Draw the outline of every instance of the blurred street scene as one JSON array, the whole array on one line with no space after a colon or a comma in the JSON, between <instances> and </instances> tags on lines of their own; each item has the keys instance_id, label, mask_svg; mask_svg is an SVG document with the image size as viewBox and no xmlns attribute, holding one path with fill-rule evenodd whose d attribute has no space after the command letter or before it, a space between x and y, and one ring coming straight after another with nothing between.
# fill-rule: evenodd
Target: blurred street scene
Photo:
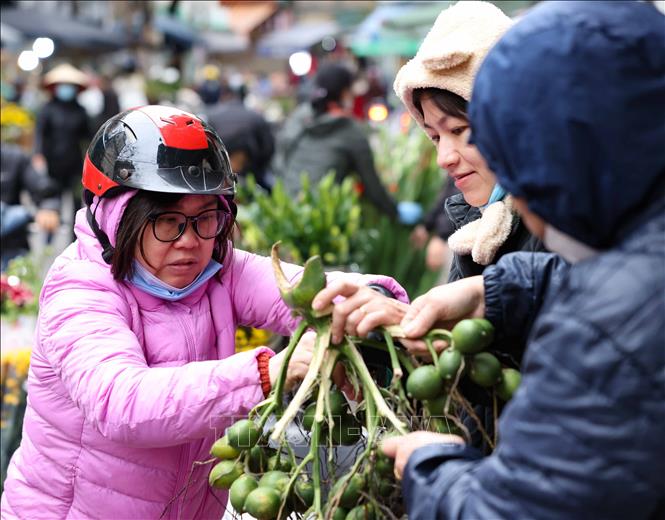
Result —
<instances>
[{"instance_id":1,"label":"blurred street scene","mask_svg":"<svg viewBox=\"0 0 665 520\"><path fill-rule=\"evenodd\" d=\"M308 99L317 70L327 62L342 63L353 73L349 103L358 122L398 131L411 123L392 92L392 81L398 68L413 56L438 13L454 2L298 1L162 1L141 2L11 1L2 3L2 148L17 146L29 158L30 170L49 178L53 185L35 188L34 183L6 189L3 158L3 204L20 204L29 207L28 242L35 251L51 245L49 256L54 256L72 240L72 217L80 205L79 179L85 147L101 124L118 111L147 103L173 105L207 118L221 135L240 174L252 173L261 187L270 190L277 174L271 164L279 131L298 103ZM516 15L534 3L530 1L494 2L510 15ZM33 218L44 207L60 212L58 223L52 214ZM22 180L31 174L22 170L14 175Z\"/></svg>"}]
</instances>

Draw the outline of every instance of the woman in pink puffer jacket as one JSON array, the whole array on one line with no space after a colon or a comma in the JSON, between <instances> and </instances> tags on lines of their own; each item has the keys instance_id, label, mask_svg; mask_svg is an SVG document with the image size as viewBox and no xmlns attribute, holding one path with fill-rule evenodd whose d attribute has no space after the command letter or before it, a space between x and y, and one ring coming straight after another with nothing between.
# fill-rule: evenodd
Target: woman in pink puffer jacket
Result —
<instances>
[{"instance_id":1,"label":"woman in pink puffer jacket","mask_svg":"<svg viewBox=\"0 0 665 520\"><path fill-rule=\"evenodd\" d=\"M265 347L235 355L234 340L237 325L257 327L288 335L297 325L276 288L270 259L233 249L228 240L234 221L234 183L225 149L216 134L196 117L169 107L150 106L123 112L102 126L89 148L83 175L87 207L78 212L75 228L77 239L56 259L46 278L40 298L40 311L28 382L28 400L22 442L11 461L2 498L2 518L141 518L200 518L221 519L228 494L208 487L209 466L194 467L185 501L178 494L185 486L194 462L207 459L211 445L225 429L265 397L282 363L282 356ZM302 339L289 366L287 380L290 385L302 377L311 356L311 340ZM358 283L376 283L391 291L399 300L407 300L403 289L388 277L332 273ZM294 280L302 273L299 266L282 264L287 276ZM359 306L377 294L368 289L364 298L353 297Z\"/></svg>"}]
</instances>

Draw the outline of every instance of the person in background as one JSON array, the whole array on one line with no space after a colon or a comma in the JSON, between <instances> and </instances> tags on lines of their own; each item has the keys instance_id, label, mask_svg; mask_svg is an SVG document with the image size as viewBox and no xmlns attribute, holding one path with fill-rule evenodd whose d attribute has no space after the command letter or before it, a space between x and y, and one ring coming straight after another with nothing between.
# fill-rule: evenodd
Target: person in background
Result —
<instances>
[{"instance_id":1,"label":"person in background","mask_svg":"<svg viewBox=\"0 0 665 520\"><path fill-rule=\"evenodd\" d=\"M421 45L415 57L400 69L394 83L395 91L414 119L424 130L436 146L439 166L445 169L461 193L448 198L445 203L446 211L456 230L448 237L448 245L454 253L453 261L448 281L479 274L489 265L495 263L504 254L521 250L538 251L543 249L541 242L530 234L515 211L512 200L497 182L495 174L487 167L475 146L469 143L470 129L468 118L468 104L476 71L490 48L511 25L511 21L499 8L488 2L462 1L442 11Z\"/></svg>"},{"instance_id":2,"label":"person in background","mask_svg":"<svg viewBox=\"0 0 665 520\"><path fill-rule=\"evenodd\" d=\"M76 240L54 262L46 276L40 298L40 310L28 381L29 395L21 444L11 459L1 500L2 518L159 518L222 518L229 493L208 486L209 465L194 465L208 459L211 446L231 424L268 396L285 361L286 350L276 354L265 346L235 354L235 329L240 325L291 335L300 321L281 298L270 258L235 249L230 239L235 222L235 178L223 143L210 126L192 114L167 106L146 106L121 113L104 124L90 143L82 177L86 206L76 215ZM407 294L394 280L386 276L331 272L328 279L345 279L365 285L360 295L342 302L355 308L387 291L406 306ZM286 389L293 388L304 376L311 362L315 333L305 333L287 366ZM296 282L303 274L301 266L281 263L288 279ZM335 382L348 394L351 384L342 377Z\"/></svg>"},{"instance_id":3,"label":"person in background","mask_svg":"<svg viewBox=\"0 0 665 520\"><path fill-rule=\"evenodd\" d=\"M315 76L309 102L302 103L289 117L278 135L274 164L275 176L282 179L288 192L295 197L301 186L301 174L306 173L315 185L329 172L334 172L339 182L349 175L358 174L363 196L381 212L405 224L414 224L420 218L422 210L411 202L397 204L386 191L376 171L369 141L361 126L352 116L353 100L352 88L353 76L349 69L341 64L332 62L321 65Z\"/></svg>"},{"instance_id":4,"label":"person in background","mask_svg":"<svg viewBox=\"0 0 665 520\"><path fill-rule=\"evenodd\" d=\"M99 73L95 71L88 71L89 82L87 88L77 96L77 101L83 106L87 113L91 124L91 129L93 133L97 131L101 125L114 115L120 112L119 99L111 83L112 74L109 73L107 67L102 67L106 70Z\"/></svg>"},{"instance_id":5,"label":"person in background","mask_svg":"<svg viewBox=\"0 0 665 520\"><path fill-rule=\"evenodd\" d=\"M216 105L225 94L226 89L225 83L223 85L221 73L218 67L211 64L206 64L201 71L203 79L197 87L196 90L201 100L206 107L206 109L211 106Z\"/></svg>"},{"instance_id":6,"label":"person in background","mask_svg":"<svg viewBox=\"0 0 665 520\"><path fill-rule=\"evenodd\" d=\"M33 163L36 169L46 169L49 175L57 184L60 196L66 193L72 194L74 210L71 223L73 232L73 216L81 206L80 191L78 184L79 174L83 166L83 152L91 136L90 124L85 110L77 101L77 95L88 86L88 76L69 64L63 64L54 68L44 76L43 84L52 97L39 111L36 122Z\"/></svg>"},{"instance_id":7,"label":"person in background","mask_svg":"<svg viewBox=\"0 0 665 520\"><path fill-rule=\"evenodd\" d=\"M114 88L112 82L112 77L109 73L103 72L99 76L99 88L102 94L102 109L100 113L97 117L94 123L94 131L96 132L101 126L105 122L120 111L119 97Z\"/></svg>"},{"instance_id":8,"label":"person in background","mask_svg":"<svg viewBox=\"0 0 665 520\"><path fill-rule=\"evenodd\" d=\"M246 94L246 86L242 83L229 83L228 95L222 97L217 103L207 107L206 112L206 118L209 124L217 131L225 145L229 154L233 171L242 176L252 173L258 184L268 191L272 188L273 182L270 165L275 149L275 140L271 127L262 115L246 107L244 101Z\"/></svg>"},{"instance_id":9,"label":"person in background","mask_svg":"<svg viewBox=\"0 0 665 520\"><path fill-rule=\"evenodd\" d=\"M48 176L45 170L39 171L32 166L30 158L19 146L2 142L0 154L0 197L1 211L0 226L1 270L5 271L10 259L29 253L28 224L33 221L44 231L52 233L58 228L60 203L55 184ZM27 193L38 208L34 216L21 202L21 193Z\"/></svg>"},{"instance_id":10,"label":"person in background","mask_svg":"<svg viewBox=\"0 0 665 520\"><path fill-rule=\"evenodd\" d=\"M497 450L484 460L458 437L419 432L387 440L383 449L395 462L410 520L456 518L621 519L652 520L665 518L663 467L665 457L665 155L662 148L665 141L665 17L649 2L543 2L528 13L492 49L478 72L470 107L474 142L514 201L530 230L569 263L549 253L507 255L480 275L438 288L414 301L402 324L410 338L416 338L434 325L483 315L493 323L497 334L518 342L528 339L521 384L501 416Z\"/></svg>"},{"instance_id":11,"label":"person in background","mask_svg":"<svg viewBox=\"0 0 665 520\"><path fill-rule=\"evenodd\" d=\"M135 57L127 55L122 58L119 69L112 82L113 88L118 95L119 106L122 111L139 106L148 105L148 100L146 90L146 81L144 76Z\"/></svg>"}]
</instances>

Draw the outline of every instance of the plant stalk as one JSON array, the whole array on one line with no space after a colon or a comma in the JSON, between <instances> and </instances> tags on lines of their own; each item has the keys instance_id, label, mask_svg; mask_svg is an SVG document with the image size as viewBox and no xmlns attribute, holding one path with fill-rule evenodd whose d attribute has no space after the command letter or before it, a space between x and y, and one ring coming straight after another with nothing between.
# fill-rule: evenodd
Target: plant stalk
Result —
<instances>
[{"instance_id":1,"label":"plant stalk","mask_svg":"<svg viewBox=\"0 0 665 520\"><path fill-rule=\"evenodd\" d=\"M280 369L280 371L274 390L274 396L276 407L279 411L282 407L283 397L283 392L289 363L293 353L304 332L307 327L307 323L306 320L301 320L293 334L286 349L284 357L284 361Z\"/></svg>"},{"instance_id":2,"label":"plant stalk","mask_svg":"<svg viewBox=\"0 0 665 520\"><path fill-rule=\"evenodd\" d=\"M384 330L383 334L391 361L393 376L391 383L392 385L401 379L403 375L403 372L398 360L396 351L394 343L392 337L388 332Z\"/></svg>"},{"instance_id":3,"label":"plant stalk","mask_svg":"<svg viewBox=\"0 0 665 520\"><path fill-rule=\"evenodd\" d=\"M330 321L324 326L317 328L317 335L311 364L298 390L282 416L275 425L270 438L273 440L278 441L283 434L288 425L295 417L308 396L317 379L326 356L325 355L328 350L328 346L330 341Z\"/></svg>"},{"instance_id":4,"label":"plant stalk","mask_svg":"<svg viewBox=\"0 0 665 520\"><path fill-rule=\"evenodd\" d=\"M360 354L352 341L346 338L346 342L340 347L342 353L354 367L358 376L363 384L364 395L366 400L371 396L375 403L378 413L387 419L394 426L397 431L403 435L407 434L406 426L402 423L387 405L371 376ZM365 392L369 392L368 396Z\"/></svg>"},{"instance_id":5,"label":"plant stalk","mask_svg":"<svg viewBox=\"0 0 665 520\"><path fill-rule=\"evenodd\" d=\"M320 466L319 446L321 429L321 423L315 420L312 429L312 443L309 455L312 456L312 476L314 491L314 500L313 507L317 519L323 519L322 506Z\"/></svg>"}]
</instances>

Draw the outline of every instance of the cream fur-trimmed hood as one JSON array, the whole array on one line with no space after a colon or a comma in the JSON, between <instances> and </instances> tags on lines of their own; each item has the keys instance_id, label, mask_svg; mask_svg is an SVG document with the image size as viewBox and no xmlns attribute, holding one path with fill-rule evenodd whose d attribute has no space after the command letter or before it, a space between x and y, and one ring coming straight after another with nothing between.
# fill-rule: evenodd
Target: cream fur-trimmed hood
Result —
<instances>
[{"instance_id":1,"label":"cream fur-trimmed hood","mask_svg":"<svg viewBox=\"0 0 665 520\"><path fill-rule=\"evenodd\" d=\"M499 8L488 2L464 0L457 3L441 12L422 43L415 57L405 64L398 73L394 82L394 90L418 124L422 127L424 123L422 117L413 105L413 89L433 87L449 91L459 95L466 100L470 101L474 77L481 63L491 48L509 28L513 22Z\"/></svg>"},{"instance_id":2,"label":"cream fur-trimmed hood","mask_svg":"<svg viewBox=\"0 0 665 520\"><path fill-rule=\"evenodd\" d=\"M474 262L480 265L489 265L493 260L497 252L510 235L515 214L513 210L513 200L511 196L507 196L504 200L495 202L485 208L481 218L468 223L459 229L449 237L448 244L452 251L459 255L471 255Z\"/></svg>"}]
</instances>

